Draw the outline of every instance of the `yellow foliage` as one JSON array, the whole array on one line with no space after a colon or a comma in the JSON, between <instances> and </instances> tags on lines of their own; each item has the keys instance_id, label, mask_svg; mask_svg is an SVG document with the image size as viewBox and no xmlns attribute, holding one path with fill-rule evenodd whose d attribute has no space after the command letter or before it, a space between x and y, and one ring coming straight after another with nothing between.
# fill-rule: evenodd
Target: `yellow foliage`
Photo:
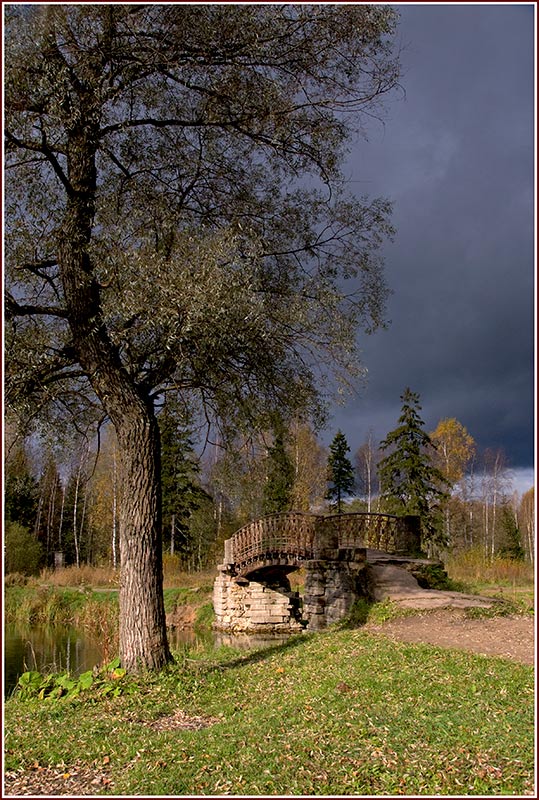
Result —
<instances>
[{"instance_id":1,"label":"yellow foliage","mask_svg":"<svg viewBox=\"0 0 539 800\"><path fill-rule=\"evenodd\" d=\"M475 441L464 426L454 418L448 418L440 421L435 431L430 434L430 438L438 450L434 460L436 466L440 469L451 485L457 483L463 476L467 466L475 453Z\"/></svg>"}]
</instances>

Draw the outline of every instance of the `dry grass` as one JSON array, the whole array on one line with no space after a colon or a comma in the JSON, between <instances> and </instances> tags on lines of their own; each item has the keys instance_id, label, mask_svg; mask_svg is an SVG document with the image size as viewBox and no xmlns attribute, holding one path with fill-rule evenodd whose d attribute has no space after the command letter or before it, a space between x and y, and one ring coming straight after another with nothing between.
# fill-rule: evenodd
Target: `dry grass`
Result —
<instances>
[{"instance_id":1,"label":"dry grass","mask_svg":"<svg viewBox=\"0 0 539 800\"><path fill-rule=\"evenodd\" d=\"M496 556L492 559L488 559L481 549L473 549L448 558L445 564L446 569L451 579L468 583L475 583L514 586L532 586L534 581L534 568L530 562L518 561L507 558Z\"/></svg>"},{"instance_id":2,"label":"dry grass","mask_svg":"<svg viewBox=\"0 0 539 800\"><path fill-rule=\"evenodd\" d=\"M115 570L110 567L94 567L84 564L79 567L71 566L55 570L47 569L43 570L40 575L39 582L50 586L63 587L83 586L90 587L95 587L118 588L120 575L119 570Z\"/></svg>"},{"instance_id":3,"label":"dry grass","mask_svg":"<svg viewBox=\"0 0 539 800\"><path fill-rule=\"evenodd\" d=\"M85 587L115 589L120 586L120 569L115 570L110 567L93 567L85 564L79 567L71 566L55 570L47 569L42 571L36 582L42 585L57 587ZM191 573L181 570L178 556L171 556L167 554L163 558L164 574L164 588L194 588L213 584L217 571L213 568L200 572Z\"/></svg>"}]
</instances>

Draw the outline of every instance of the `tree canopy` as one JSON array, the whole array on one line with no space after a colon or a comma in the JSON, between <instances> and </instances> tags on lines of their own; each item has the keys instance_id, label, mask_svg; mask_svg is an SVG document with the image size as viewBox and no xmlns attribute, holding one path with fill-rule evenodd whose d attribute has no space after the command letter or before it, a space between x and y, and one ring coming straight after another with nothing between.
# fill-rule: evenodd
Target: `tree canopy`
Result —
<instances>
[{"instance_id":1,"label":"tree canopy","mask_svg":"<svg viewBox=\"0 0 539 800\"><path fill-rule=\"evenodd\" d=\"M237 419L239 410L263 413L268 404L302 407L315 401L328 366L343 378L357 370L355 335L359 324L371 331L382 323L386 288L375 249L390 231L389 202L349 196L338 170L347 138L397 81L397 66L388 48L396 17L392 9L367 6L234 6L128 6L107 5L10 7L6 10L6 116L7 236L8 397L39 400L40 408L83 415L107 394L111 376L98 377L104 352L145 397L175 388L202 401L211 417ZM70 280L61 249L77 235L85 254L80 279ZM80 341L95 337L94 353L82 353ZM340 278L354 279L345 289Z\"/></svg>"},{"instance_id":2,"label":"tree canopy","mask_svg":"<svg viewBox=\"0 0 539 800\"><path fill-rule=\"evenodd\" d=\"M340 170L347 143L398 82L398 61L392 50L397 14L385 5L121 5L109 4L8 5L5 10L6 296L6 396L23 418L70 419L82 429L99 420L110 419L116 431L123 481L131 490L122 494L119 523L122 582L120 593L120 645L122 664L129 670L160 667L169 659L162 594L160 447L155 407L171 391L212 424L233 430L267 425L274 413L318 416L322 411L323 378L347 380L358 371L356 330L372 331L382 324L386 290L377 248L391 232L388 201L355 197L348 192Z\"/></svg>"}]
</instances>

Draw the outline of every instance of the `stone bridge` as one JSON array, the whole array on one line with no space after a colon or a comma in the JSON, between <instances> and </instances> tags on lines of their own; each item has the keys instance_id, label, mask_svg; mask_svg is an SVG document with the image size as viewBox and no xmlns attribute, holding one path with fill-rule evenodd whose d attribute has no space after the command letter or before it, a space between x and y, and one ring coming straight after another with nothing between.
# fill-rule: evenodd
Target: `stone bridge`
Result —
<instances>
[{"instance_id":1,"label":"stone bridge","mask_svg":"<svg viewBox=\"0 0 539 800\"><path fill-rule=\"evenodd\" d=\"M320 629L346 615L356 598L369 596L369 576L367 568L367 549L384 552L397 556L416 555L420 547L419 521L418 517L397 517L392 515L359 513L325 516L300 512L285 512L264 517L246 525L224 542L224 561L219 567L214 586L215 627L222 630L253 632L271 632ZM301 567L305 569L305 585L303 598L291 590L288 574Z\"/></svg>"}]
</instances>

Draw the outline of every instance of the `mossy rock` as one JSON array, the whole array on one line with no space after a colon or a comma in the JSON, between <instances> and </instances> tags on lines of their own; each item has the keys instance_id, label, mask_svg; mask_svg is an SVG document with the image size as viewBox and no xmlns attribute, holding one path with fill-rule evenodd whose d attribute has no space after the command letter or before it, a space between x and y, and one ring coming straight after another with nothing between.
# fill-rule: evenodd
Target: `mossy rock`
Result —
<instances>
[{"instance_id":1,"label":"mossy rock","mask_svg":"<svg viewBox=\"0 0 539 800\"><path fill-rule=\"evenodd\" d=\"M420 587L425 589L444 590L452 590L454 587L443 566L441 563L435 563L431 564L411 565L407 568L416 579Z\"/></svg>"}]
</instances>

